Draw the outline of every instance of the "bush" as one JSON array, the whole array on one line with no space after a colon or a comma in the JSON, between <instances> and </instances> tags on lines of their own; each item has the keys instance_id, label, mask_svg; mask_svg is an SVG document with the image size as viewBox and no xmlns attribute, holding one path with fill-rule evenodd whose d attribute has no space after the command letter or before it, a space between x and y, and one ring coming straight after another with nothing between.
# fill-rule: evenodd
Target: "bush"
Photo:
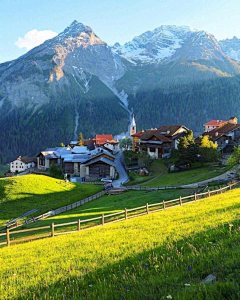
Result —
<instances>
[{"instance_id":1,"label":"bush","mask_svg":"<svg viewBox=\"0 0 240 300\"><path fill-rule=\"evenodd\" d=\"M55 163L51 163L49 169L50 176L57 178L62 178L63 172L62 168L61 166L57 166Z\"/></svg>"}]
</instances>

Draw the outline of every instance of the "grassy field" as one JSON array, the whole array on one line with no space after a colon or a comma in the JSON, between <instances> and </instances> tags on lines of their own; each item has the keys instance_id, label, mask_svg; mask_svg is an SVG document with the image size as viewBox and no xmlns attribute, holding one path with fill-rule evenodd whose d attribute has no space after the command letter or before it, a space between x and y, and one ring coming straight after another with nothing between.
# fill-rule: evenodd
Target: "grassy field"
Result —
<instances>
[{"instance_id":1,"label":"grassy field","mask_svg":"<svg viewBox=\"0 0 240 300\"><path fill-rule=\"evenodd\" d=\"M135 178L134 179L129 181L126 185L134 185L146 182L155 177L161 174L165 174L168 172L167 168L164 164L164 161L162 160L153 160L147 168L148 170L151 174L151 176L141 176L137 174L135 174Z\"/></svg>"},{"instance_id":2,"label":"grassy field","mask_svg":"<svg viewBox=\"0 0 240 300\"><path fill-rule=\"evenodd\" d=\"M191 190L175 189L177 190L164 190L155 192L143 191L129 191L119 195L106 195L102 197L87 203L77 208L56 216L44 219L38 222L29 224L23 227L31 228L36 227L49 225L53 222L57 224L75 221L79 219L83 220L92 218L100 216L103 214L109 214L117 212L122 211L126 208L129 209L137 207L146 205L146 203L150 204L155 203L159 203L163 200L170 200L182 196L188 195L194 192ZM62 229L66 231L66 226Z\"/></svg>"},{"instance_id":3,"label":"grassy field","mask_svg":"<svg viewBox=\"0 0 240 300\"><path fill-rule=\"evenodd\" d=\"M157 299L200 300L204 299L211 300L221 299L232 300L240 298L240 274L239 270L240 224L239 216L240 206L240 189L232 191L184 206L106 226L71 234L37 241L0 249L0 299L112 299ZM201 284L202 280L210 274L214 274L216 278L216 284Z\"/></svg>"},{"instance_id":4,"label":"grassy field","mask_svg":"<svg viewBox=\"0 0 240 300\"><path fill-rule=\"evenodd\" d=\"M203 167L191 170L173 173L166 173L162 176L148 183L149 182L147 182L142 185L147 186L157 187L160 186L169 186L174 185L172 186L187 184L193 183L209 179L217 176L220 175L228 170L229 168L225 166L219 166L215 167Z\"/></svg>"},{"instance_id":5,"label":"grassy field","mask_svg":"<svg viewBox=\"0 0 240 300\"><path fill-rule=\"evenodd\" d=\"M41 175L26 175L24 176L0 179L0 227L5 225L6 222L19 216L33 209L37 208L38 210L34 215L39 215L62 206L67 205L94 194L102 190L102 187L97 186L69 183L65 183L64 181Z\"/></svg>"}]
</instances>

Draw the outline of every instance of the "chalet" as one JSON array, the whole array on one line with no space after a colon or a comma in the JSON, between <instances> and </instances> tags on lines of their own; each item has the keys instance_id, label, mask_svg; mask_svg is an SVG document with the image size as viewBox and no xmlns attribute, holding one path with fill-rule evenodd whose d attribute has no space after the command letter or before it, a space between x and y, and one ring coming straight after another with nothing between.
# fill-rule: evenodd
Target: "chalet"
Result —
<instances>
[{"instance_id":1,"label":"chalet","mask_svg":"<svg viewBox=\"0 0 240 300\"><path fill-rule=\"evenodd\" d=\"M38 163L38 169L43 170L47 170L52 162L62 167L64 172L72 176L76 176L90 178L95 179L108 176L112 178L116 177L115 158L109 151L99 147L93 150L88 150L87 146L75 146L74 148L68 147L50 148L43 151L39 153L37 157Z\"/></svg>"},{"instance_id":2,"label":"chalet","mask_svg":"<svg viewBox=\"0 0 240 300\"><path fill-rule=\"evenodd\" d=\"M95 148L94 141L91 139L84 139L83 142L83 146L85 146L89 149L87 150L94 150ZM78 146L78 141L70 141L69 145L71 148L75 148L73 147Z\"/></svg>"},{"instance_id":3,"label":"chalet","mask_svg":"<svg viewBox=\"0 0 240 300\"><path fill-rule=\"evenodd\" d=\"M140 141L140 137L144 134L144 130L143 130L139 132L137 132L131 135L132 139L132 150L136 152L139 152L139 148L138 146Z\"/></svg>"},{"instance_id":4,"label":"chalet","mask_svg":"<svg viewBox=\"0 0 240 300\"><path fill-rule=\"evenodd\" d=\"M18 158L10 163L10 172L14 173L17 172L22 172L27 170L36 166L37 160L35 157L23 157L19 156Z\"/></svg>"},{"instance_id":5,"label":"chalet","mask_svg":"<svg viewBox=\"0 0 240 300\"><path fill-rule=\"evenodd\" d=\"M68 149L67 147L57 147L55 148L48 148L44 151L40 152L37 156L37 168L42 171L43 171L47 170L50 166L51 163L55 163L56 164L61 165L58 152ZM70 151L70 148L69 149Z\"/></svg>"},{"instance_id":6,"label":"chalet","mask_svg":"<svg viewBox=\"0 0 240 300\"><path fill-rule=\"evenodd\" d=\"M227 122L227 123L223 125L208 132L203 132L202 136L208 135L211 140L215 143L218 144L220 150L226 148L229 144L236 145L239 143L240 137L240 124L231 123ZM200 142L200 137L196 138L196 142Z\"/></svg>"},{"instance_id":7,"label":"chalet","mask_svg":"<svg viewBox=\"0 0 240 300\"><path fill-rule=\"evenodd\" d=\"M119 150L119 142L113 139L113 136L110 134L104 134L102 135L96 135L96 136L93 140L94 142L96 147L102 147L104 148L112 153L117 153Z\"/></svg>"},{"instance_id":8,"label":"chalet","mask_svg":"<svg viewBox=\"0 0 240 300\"><path fill-rule=\"evenodd\" d=\"M236 117L231 117L228 121L220 120L213 120L209 122L204 124L204 132L208 132L220 127L229 123L230 124L237 124L238 120Z\"/></svg>"},{"instance_id":9,"label":"chalet","mask_svg":"<svg viewBox=\"0 0 240 300\"><path fill-rule=\"evenodd\" d=\"M204 132L208 132L221 126L227 123L227 121L221 120L212 120L204 124Z\"/></svg>"},{"instance_id":10,"label":"chalet","mask_svg":"<svg viewBox=\"0 0 240 300\"><path fill-rule=\"evenodd\" d=\"M157 129L146 130L134 138L140 139L136 141L136 145L135 150L137 147L140 152L142 151L146 152L153 158L161 158L168 157L173 149L178 149L178 141L180 137L182 137L185 132L189 131L189 129L182 125L164 125Z\"/></svg>"}]
</instances>

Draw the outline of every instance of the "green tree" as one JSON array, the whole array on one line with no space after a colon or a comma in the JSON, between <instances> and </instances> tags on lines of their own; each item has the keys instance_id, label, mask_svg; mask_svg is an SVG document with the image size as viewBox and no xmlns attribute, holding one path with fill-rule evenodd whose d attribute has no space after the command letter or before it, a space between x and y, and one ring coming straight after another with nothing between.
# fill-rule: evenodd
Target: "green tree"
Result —
<instances>
[{"instance_id":1,"label":"green tree","mask_svg":"<svg viewBox=\"0 0 240 300\"><path fill-rule=\"evenodd\" d=\"M132 145L132 142L131 138L122 138L119 145L121 150L122 149L128 150Z\"/></svg>"},{"instance_id":2,"label":"green tree","mask_svg":"<svg viewBox=\"0 0 240 300\"><path fill-rule=\"evenodd\" d=\"M189 130L191 131L186 132L179 140L178 149L178 157L180 162L192 162L196 161L197 155L197 147L194 140L193 131Z\"/></svg>"},{"instance_id":3,"label":"green tree","mask_svg":"<svg viewBox=\"0 0 240 300\"><path fill-rule=\"evenodd\" d=\"M49 170L50 176L58 178L62 178L63 171L61 166L56 165L55 163L51 163L49 167Z\"/></svg>"},{"instance_id":4,"label":"green tree","mask_svg":"<svg viewBox=\"0 0 240 300\"><path fill-rule=\"evenodd\" d=\"M235 165L240 164L240 146L239 144L236 148L235 146L232 154L229 158L227 162L230 166L234 166Z\"/></svg>"},{"instance_id":5,"label":"green tree","mask_svg":"<svg viewBox=\"0 0 240 300\"><path fill-rule=\"evenodd\" d=\"M78 144L76 145L80 146L83 146L83 142L84 140L82 132L79 133Z\"/></svg>"},{"instance_id":6,"label":"green tree","mask_svg":"<svg viewBox=\"0 0 240 300\"><path fill-rule=\"evenodd\" d=\"M207 135L200 137L201 141L200 140L199 153L201 158L206 161L211 162L216 162L221 156L220 152L217 149L218 145L214 143L214 142L210 140L208 135Z\"/></svg>"}]
</instances>

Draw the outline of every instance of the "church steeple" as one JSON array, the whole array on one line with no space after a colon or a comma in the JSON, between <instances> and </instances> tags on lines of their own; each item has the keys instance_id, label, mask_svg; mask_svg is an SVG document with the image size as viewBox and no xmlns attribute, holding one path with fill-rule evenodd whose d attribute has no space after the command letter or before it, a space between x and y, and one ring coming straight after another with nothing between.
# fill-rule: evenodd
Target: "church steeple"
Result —
<instances>
[{"instance_id":1,"label":"church steeple","mask_svg":"<svg viewBox=\"0 0 240 300\"><path fill-rule=\"evenodd\" d=\"M133 113L132 121L130 125L130 136L131 136L136 133L136 124L134 116L134 115Z\"/></svg>"}]
</instances>

